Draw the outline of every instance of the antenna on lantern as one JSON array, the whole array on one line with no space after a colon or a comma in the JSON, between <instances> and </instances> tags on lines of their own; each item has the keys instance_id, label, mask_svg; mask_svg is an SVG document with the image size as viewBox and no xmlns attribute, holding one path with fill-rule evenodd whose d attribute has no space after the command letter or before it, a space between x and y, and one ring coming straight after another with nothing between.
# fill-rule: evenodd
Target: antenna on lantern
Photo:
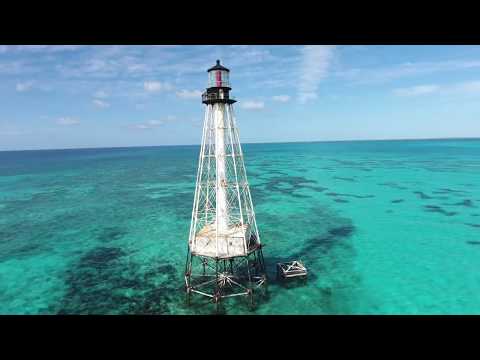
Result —
<instances>
[{"instance_id":1,"label":"antenna on lantern","mask_svg":"<svg viewBox=\"0 0 480 360\"><path fill-rule=\"evenodd\" d=\"M233 105L236 101L230 97L230 70L220 64L218 59L216 65L208 69L208 87L202 95L202 101L206 106L196 185L188 245L188 251L185 275L186 292L188 302L193 293L211 298L218 308L221 299L243 295L249 298L252 306L255 292L260 289L265 294L266 286L266 277L264 259L244 163L243 155L234 116Z\"/></svg>"}]
</instances>

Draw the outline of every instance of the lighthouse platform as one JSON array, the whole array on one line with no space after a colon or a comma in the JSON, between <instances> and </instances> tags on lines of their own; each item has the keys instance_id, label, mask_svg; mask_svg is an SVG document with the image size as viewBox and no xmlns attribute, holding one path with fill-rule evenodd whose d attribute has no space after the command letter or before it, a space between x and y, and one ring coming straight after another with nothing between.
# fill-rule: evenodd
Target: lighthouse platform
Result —
<instances>
[{"instance_id":1,"label":"lighthouse platform","mask_svg":"<svg viewBox=\"0 0 480 360\"><path fill-rule=\"evenodd\" d=\"M226 231L217 233L216 224L214 223L205 225L196 235L191 245L192 254L216 258L229 258L247 255L248 251L245 247L245 239L248 239L250 233L248 224L243 225L239 224L228 227Z\"/></svg>"}]
</instances>

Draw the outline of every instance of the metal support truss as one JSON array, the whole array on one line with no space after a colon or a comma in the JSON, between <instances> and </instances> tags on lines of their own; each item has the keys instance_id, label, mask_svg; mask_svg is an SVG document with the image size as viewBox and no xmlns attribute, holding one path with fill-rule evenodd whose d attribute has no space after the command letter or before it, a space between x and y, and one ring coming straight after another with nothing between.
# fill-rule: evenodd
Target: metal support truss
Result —
<instances>
[{"instance_id":1,"label":"metal support truss","mask_svg":"<svg viewBox=\"0 0 480 360\"><path fill-rule=\"evenodd\" d=\"M245 295L254 306L254 293L265 290L267 281L261 243L256 221L241 147L232 104L219 102L208 103L206 108L191 222L188 252L185 273L185 284L188 301L193 293L210 298L217 306L222 299Z\"/></svg>"}]
</instances>

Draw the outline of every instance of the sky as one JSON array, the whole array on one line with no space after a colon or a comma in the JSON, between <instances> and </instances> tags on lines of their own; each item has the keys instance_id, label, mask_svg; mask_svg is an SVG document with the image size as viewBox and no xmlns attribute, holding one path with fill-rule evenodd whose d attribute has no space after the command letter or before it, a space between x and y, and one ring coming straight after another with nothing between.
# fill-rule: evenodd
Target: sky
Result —
<instances>
[{"instance_id":1,"label":"sky","mask_svg":"<svg viewBox=\"0 0 480 360\"><path fill-rule=\"evenodd\" d=\"M395 46L391 45L353 46L315 45L282 46L238 45L147 46L117 45L0 45L0 150L176 145L197 144L201 141L201 129L205 107L201 102L201 93L207 85L207 70L218 59L230 69L231 93L238 101L234 106L241 142L281 142L465 137L480 137L480 46Z\"/></svg>"}]
</instances>

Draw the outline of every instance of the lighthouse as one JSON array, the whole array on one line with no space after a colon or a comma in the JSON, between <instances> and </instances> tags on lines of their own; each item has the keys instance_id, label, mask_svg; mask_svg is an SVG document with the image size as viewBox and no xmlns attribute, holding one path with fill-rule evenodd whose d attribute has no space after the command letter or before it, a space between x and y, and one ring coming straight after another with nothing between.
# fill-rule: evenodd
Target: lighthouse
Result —
<instances>
[{"instance_id":1,"label":"lighthouse","mask_svg":"<svg viewBox=\"0 0 480 360\"><path fill-rule=\"evenodd\" d=\"M230 71L217 60L216 65L208 69L208 87L202 95L202 103L206 104L202 136L188 245L188 250L185 273L185 286L188 303L194 293L208 298L218 307L223 298L245 296L250 305L254 306L254 294L264 293L266 286L265 264L244 162L233 106L236 101L230 95L231 90L229 77Z\"/></svg>"}]
</instances>

